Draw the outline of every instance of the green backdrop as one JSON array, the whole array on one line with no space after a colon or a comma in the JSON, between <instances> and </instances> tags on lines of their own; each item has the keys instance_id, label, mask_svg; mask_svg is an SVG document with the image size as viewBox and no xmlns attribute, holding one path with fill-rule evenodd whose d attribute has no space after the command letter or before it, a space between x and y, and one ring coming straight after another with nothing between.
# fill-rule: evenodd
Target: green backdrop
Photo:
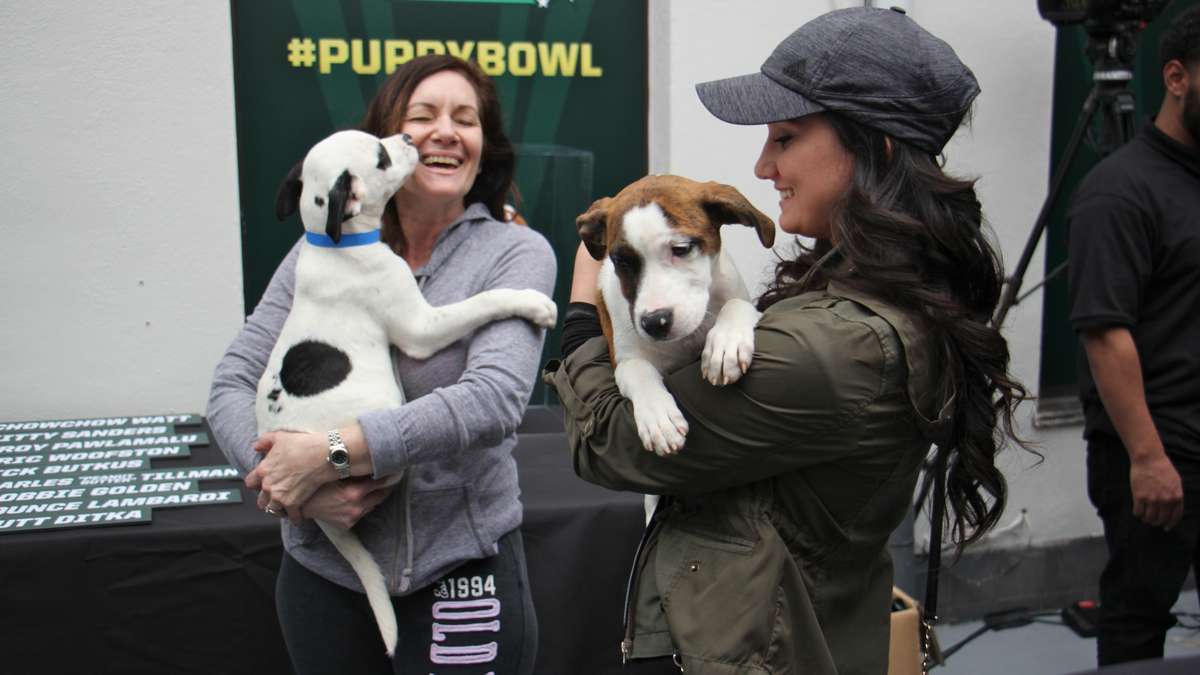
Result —
<instances>
[{"instance_id":1,"label":"green backdrop","mask_svg":"<svg viewBox=\"0 0 1200 675\"><path fill-rule=\"evenodd\" d=\"M1077 397L1077 376L1078 340L1070 327L1067 276L1064 271L1043 288L1042 353L1039 389L1041 399ZM1087 37L1081 26L1057 28L1054 85L1050 175L1063 159L1068 141L1084 101L1092 87L1092 65L1085 53ZM1164 93L1158 50L1159 40L1164 29L1177 14L1200 0L1176 0L1139 35L1132 88L1136 101L1138 130L1146 118L1156 114ZM1085 142L1080 148L1064 181L1063 190L1053 210L1046 233L1045 268L1042 275L1031 269L1022 287L1030 288L1067 258L1067 245L1065 215L1076 186L1100 158ZM1093 117L1093 123L1100 121L1098 114Z\"/></svg>"},{"instance_id":2,"label":"green backdrop","mask_svg":"<svg viewBox=\"0 0 1200 675\"><path fill-rule=\"evenodd\" d=\"M303 231L295 216L280 224L274 220L274 195L284 175L311 145L333 131L356 126L375 91L397 65L424 53L449 53L476 61L497 82L507 133L517 146L517 180L523 216L549 239L560 261L555 300L565 309L577 239L573 220L597 196L613 194L647 172L647 0L231 0L236 102L245 312L253 310L277 265ZM556 329L547 340L546 355L557 354L560 333ZM539 384L533 402L544 402L545 394Z\"/></svg>"}]
</instances>

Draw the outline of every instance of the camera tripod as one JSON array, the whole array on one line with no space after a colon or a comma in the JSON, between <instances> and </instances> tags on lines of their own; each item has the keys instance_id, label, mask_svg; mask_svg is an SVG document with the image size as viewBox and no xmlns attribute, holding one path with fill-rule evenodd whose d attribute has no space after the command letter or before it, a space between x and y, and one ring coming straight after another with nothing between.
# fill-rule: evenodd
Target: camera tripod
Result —
<instances>
[{"instance_id":1,"label":"camera tripod","mask_svg":"<svg viewBox=\"0 0 1200 675\"><path fill-rule=\"evenodd\" d=\"M1135 99L1128 86L1133 77L1131 58L1123 59L1122 55L1132 55L1132 35L1118 33L1105 40L1091 39L1088 52L1095 57L1096 66L1093 77L1094 84L1081 109L1065 151L1053 175L1050 188L1018 263L1012 274L1006 278L1000 300L992 319L992 326L1001 328L1010 308L1053 279L1068 266L1066 260L1047 274L1042 281L1018 297L1023 279L1038 243L1047 225L1051 213L1062 191L1063 183L1077 153L1081 142L1091 126L1093 115L1099 110L1101 114L1101 126L1094 144L1102 159L1134 136Z\"/></svg>"}]
</instances>

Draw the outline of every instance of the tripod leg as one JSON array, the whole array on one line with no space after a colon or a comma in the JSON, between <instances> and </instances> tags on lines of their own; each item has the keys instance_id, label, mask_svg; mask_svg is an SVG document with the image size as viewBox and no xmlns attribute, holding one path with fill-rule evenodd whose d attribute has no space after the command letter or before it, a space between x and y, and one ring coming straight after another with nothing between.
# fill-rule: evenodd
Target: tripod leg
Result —
<instances>
[{"instance_id":1,"label":"tripod leg","mask_svg":"<svg viewBox=\"0 0 1200 675\"><path fill-rule=\"evenodd\" d=\"M1060 160L1052 179L1050 189L1014 272L1006 279L1000 301L993 316L992 325L1000 328L1019 291L1023 278L1061 190L1063 182L1076 154L1100 99L1099 85L1095 85L1089 94L1082 107L1063 157Z\"/></svg>"}]
</instances>

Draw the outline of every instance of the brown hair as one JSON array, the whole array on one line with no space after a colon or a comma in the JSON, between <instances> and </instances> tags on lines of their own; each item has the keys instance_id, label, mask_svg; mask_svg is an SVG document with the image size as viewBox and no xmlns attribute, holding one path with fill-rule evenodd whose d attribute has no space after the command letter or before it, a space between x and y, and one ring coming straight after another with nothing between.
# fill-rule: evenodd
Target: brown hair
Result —
<instances>
[{"instance_id":1,"label":"brown hair","mask_svg":"<svg viewBox=\"0 0 1200 675\"><path fill-rule=\"evenodd\" d=\"M470 190L464 197L464 206L481 201L496 220L505 221L504 206L507 194L512 187L515 163L515 154L511 143L504 131L498 96L493 82L476 64L449 55L427 55L412 60L400 66L384 83L369 104L359 129L380 137L399 133L403 125L409 100L419 84L428 77L442 71L453 71L462 75L474 87L480 106L479 114L483 138L483 150L480 162L480 172ZM404 246L394 202L389 202L383 215L384 239L398 251L402 251Z\"/></svg>"}]
</instances>

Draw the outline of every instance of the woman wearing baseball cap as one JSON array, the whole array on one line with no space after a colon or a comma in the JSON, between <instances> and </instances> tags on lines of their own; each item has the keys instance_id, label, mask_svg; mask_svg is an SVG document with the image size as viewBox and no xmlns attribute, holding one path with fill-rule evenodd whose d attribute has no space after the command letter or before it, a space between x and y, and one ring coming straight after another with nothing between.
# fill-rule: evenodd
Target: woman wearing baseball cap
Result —
<instances>
[{"instance_id":1,"label":"woman wearing baseball cap","mask_svg":"<svg viewBox=\"0 0 1200 675\"><path fill-rule=\"evenodd\" d=\"M775 48L758 73L700 84L696 91L709 112L729 123L765 125L766 139L753 172L780 191L780 229L816 240L778 264L773 282L759 299L754 361L737 384L715 388L701 378L699 362L664 377L689 425L680 454L662 458L641 448L630 406L617 389L604 340L589 340L545 374L562 399L576 468L584 479L609 487L666 495L649 527L634 568L623 650L629 658L673 657L686 673L886 673L892 564L885 543L910 506L922 464L934 443L948 467L946 493L952 539L962 547L995 526L1005 503L1005 480L993 461L999 448L998 423L1011 435L1012 412L1025 391L1008 374L1007 342L988 322L1001 290L1003 270L984 232L973 183L945 175L937 158L980 92L975 78L950 47L897 10L854 8L830 12L800 27ZM575 299L592 293L586 253L577 261ZM583 321L569 321L563 345L576 346Z\"/></svg>"}]
</instances>

